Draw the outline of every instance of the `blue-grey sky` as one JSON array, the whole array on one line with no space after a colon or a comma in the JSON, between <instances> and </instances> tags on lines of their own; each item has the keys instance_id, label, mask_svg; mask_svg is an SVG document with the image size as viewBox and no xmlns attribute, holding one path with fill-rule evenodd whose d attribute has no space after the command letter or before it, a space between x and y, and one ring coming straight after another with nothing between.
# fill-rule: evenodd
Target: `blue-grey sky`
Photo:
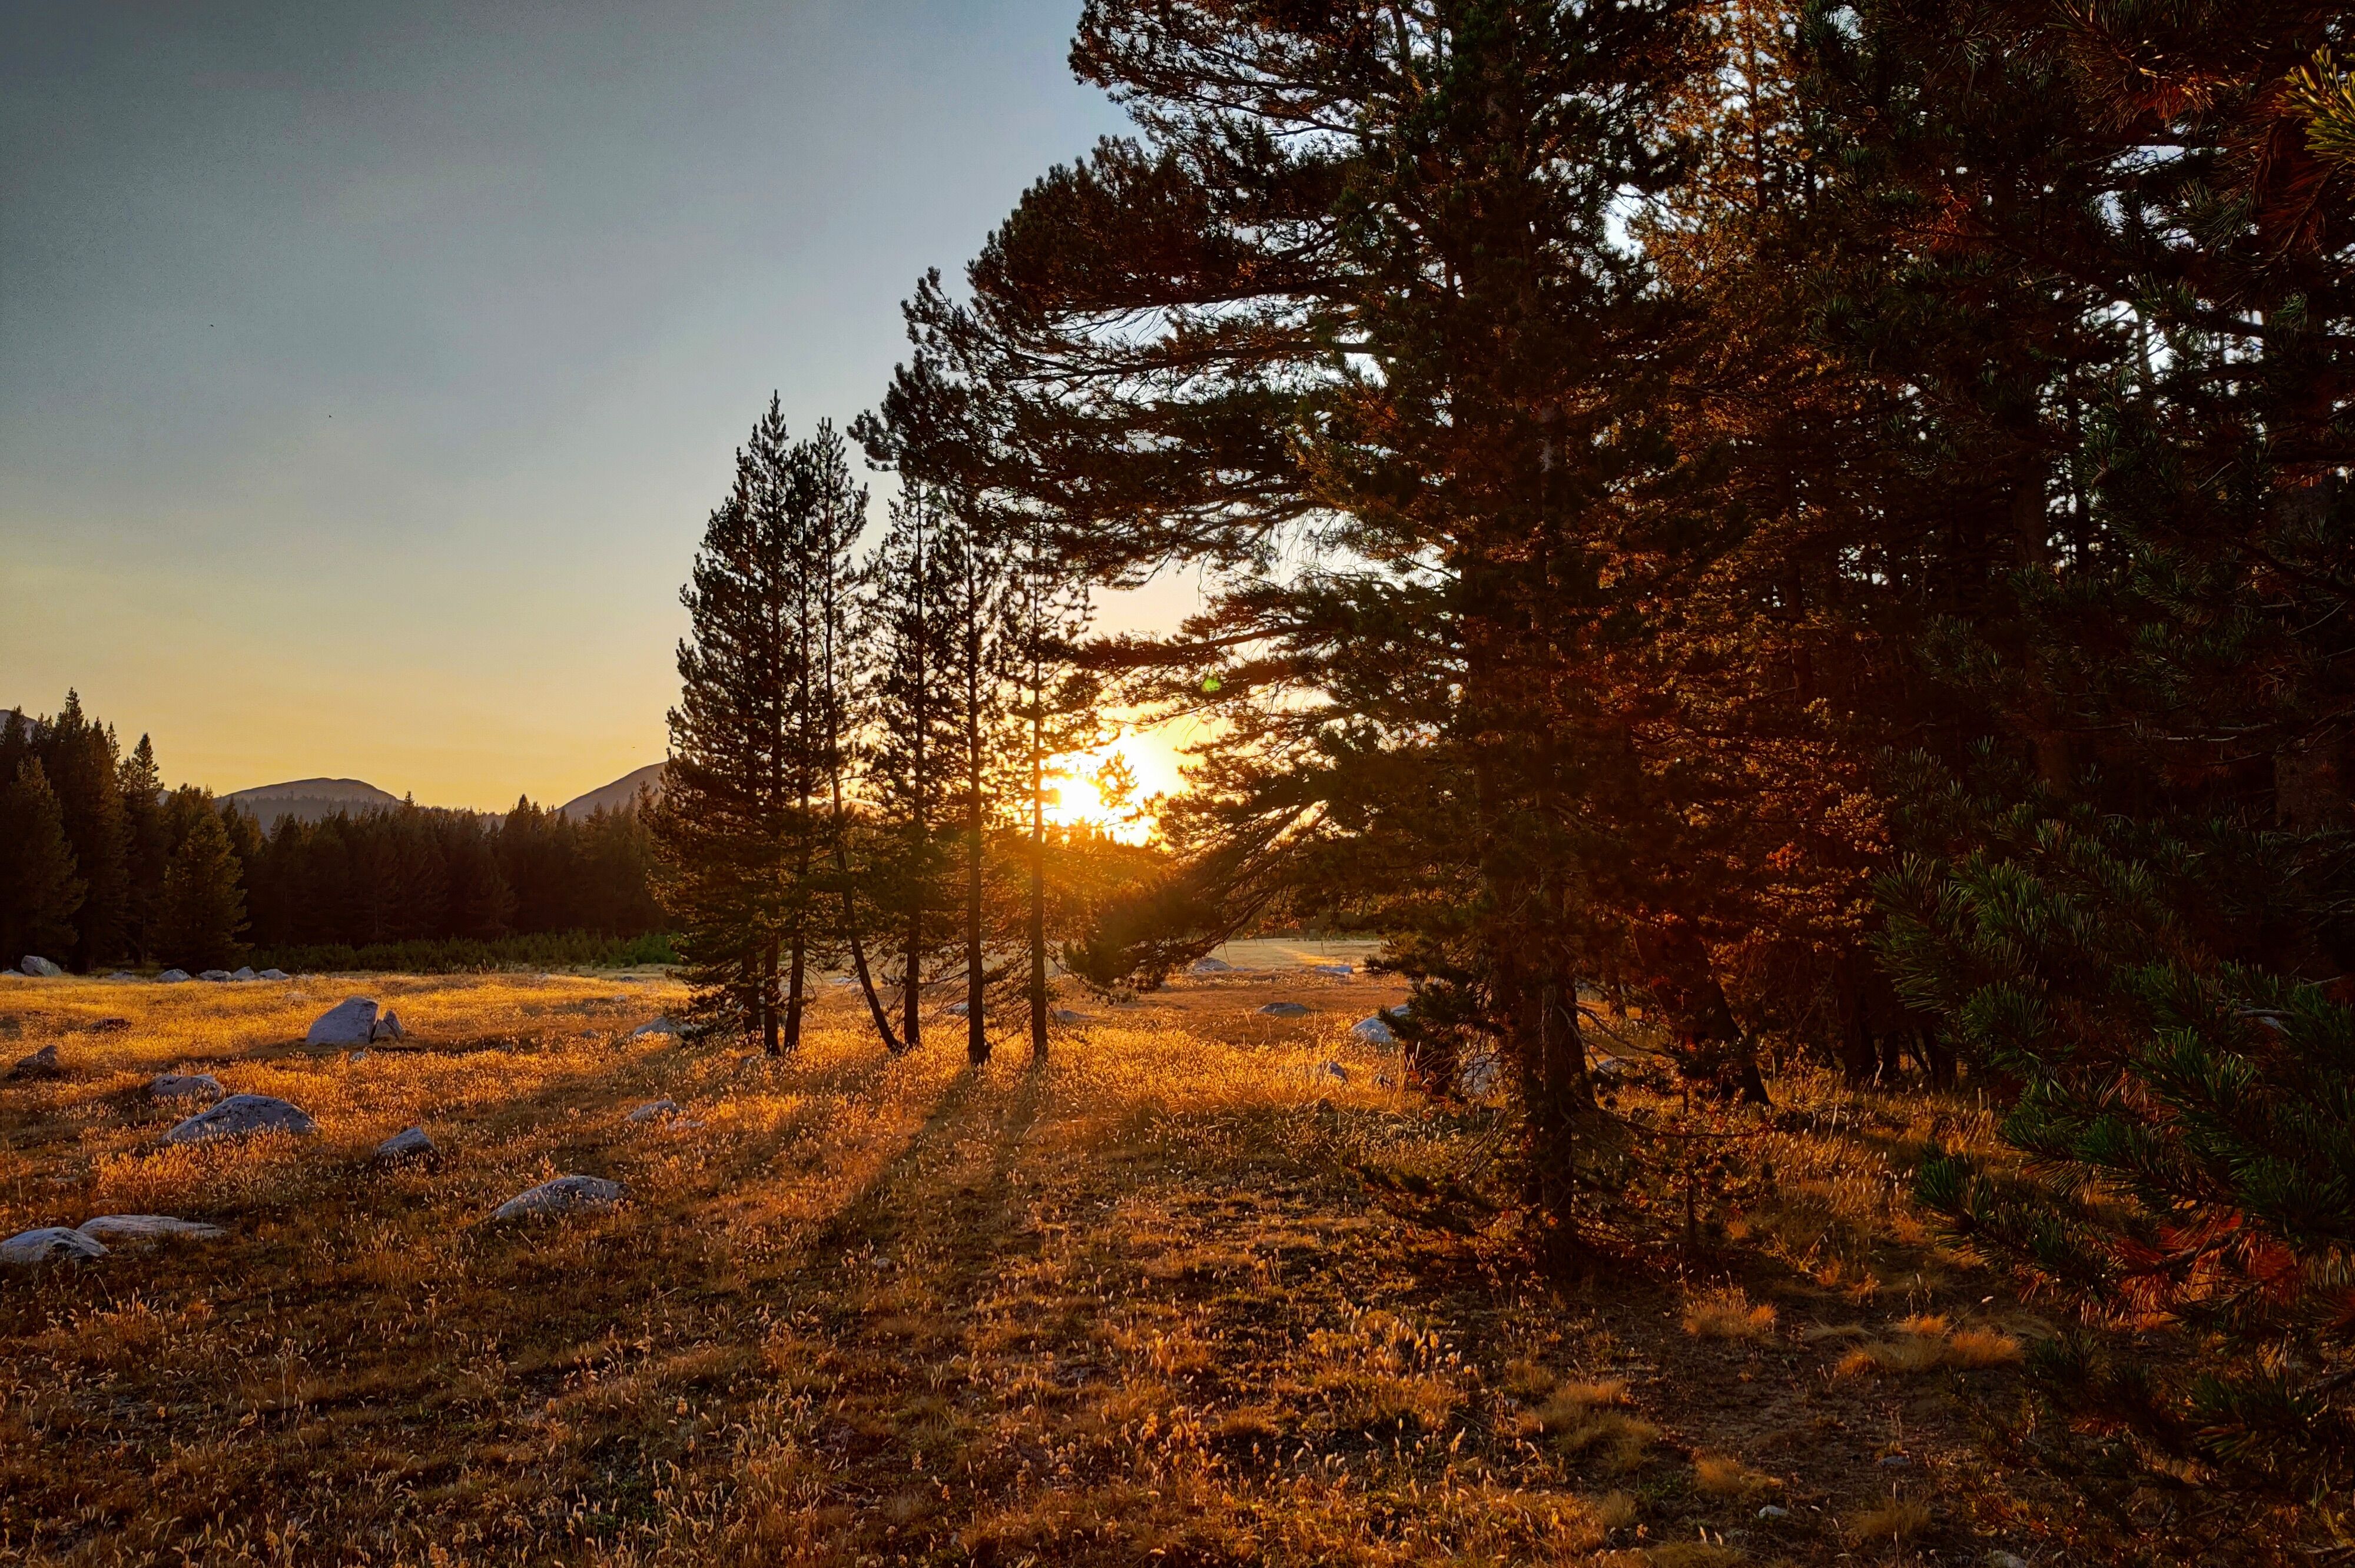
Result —
<instances>
[{"instance_id":1,"label":"blue-grey sky","mask_svg":"<svg viewBox=\"0 0 2355 1568\"><path fill-rule=\"evenodd\" d=\"M768 4L89 4L0 2L0 704L54 709L69 684L129 737L152 731L167 777L229 789L295 776L351 775L438 805L561 800L662 755L681 578L738 441L773 387L797 429L868 407L905 347L896 304L928 264L954 274L1032 178L1122 125L1112 105L1069 77L1064 54L1079 0L773 0Z\"/></svg>"}]
</instances>

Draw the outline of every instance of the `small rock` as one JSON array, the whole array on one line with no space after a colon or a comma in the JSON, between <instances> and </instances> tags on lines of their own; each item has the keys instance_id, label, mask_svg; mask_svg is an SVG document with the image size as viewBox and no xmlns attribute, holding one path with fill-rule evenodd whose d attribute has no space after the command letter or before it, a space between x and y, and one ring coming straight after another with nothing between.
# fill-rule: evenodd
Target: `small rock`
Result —
<instances>
[{"instance_id":1,"label":"small rock","mask_svg":"<svg viewBox=\"0 0 2355 1568\"><path fill-rule=\"evenodd\" d=\"M1624 1083L1636 1075L1636 1069L1624 1058L1605 1056L1593 1063L1590 1070L1593 1076L1603 1083L1616 1085Z\"/></svg>"},{"instance_id":2,"label":"small rock","mask_svg":"<svg viewBox=\"0 0 2355 1568\"><path fill-rule=\"evenodd\" d=\"M368 1059L370 1053L367 1048L361 1048L353 1052L348 1058L349 1062L356 1065Z\"/></svg>"},{"instance_id":3,"label":"small rock","mask_svg":"<svg viewBox=\"0 0 2355 1568\"><path fill-rule=\"evenodd\" d=\"M1460 1091L1468 1098L1477 1100L1487 1098L1497 1090L1502 1079L1502 1063L1494 1051L1483 1051L1465 1059L1458 1067L1457 1083Z\"/></svg>"},{"instance_id":4,"label":"small rock","mask_svg":"<svg viewBox=\"0 0 2355 1568\"><path fill-rule=\"evenodd\" d=\"M0 1241L0 1263L22 1266L36 1266L50 1262L91 1260L106 1256L106 1245L73 1228L52 1226L25 1231Z\"/></svg>"},{"instance_id":5,"label":"small rock","mask_svg":"<svg viewBox=\"0 0 2355 1568\"><path fill-rule=\"evenodd\" d=\"M80 1234L101 1244L155 1243L167 1241L216 1239L229 1234L220 1226L166 1216L145 1214L119 1214L95 1217L78 1227Z\"/></svg>"},{"instance_id":6,"label":"small rock","mask_svg":"<svg viewBox=\"0 0 2355 1568\"><path fill-rule=\"evenodd\" d=\"M197 978L202 981L217 983L227 982L231 978L229 970L213 969L201 971Z\"/></svg>"},{"instance_id":7,"label":"small rock","mask_svg":"<svg viewBox=\"0 0 2355 1568\"><path fill-rule=\"evenodd\" d=\"M1075 1011L1068 1009L1054 1009L1050 1013L1050 1017L1053 1022L1060 1023L1076 1023L1085 1022L1084 1015Z\"/></svg>"},{"instance_id":8,"label":"small rock","mask_svg":"<svg viewBox=\"0 0 2355 1568\"><path fill-rule=\"evenodd\" d=\"M93 1033L109 1034L128 1033L132 1026L130 1019L117 1016L98 1018L83 1027L86 1031Z\"/></svg>"},{"instance_id":9,"label":"small rock","mask_svg":"<svg viewBox=\"0 0 2355 1568\"><path fill-rule=\"evenodd\" d=\"M374 1155L378 1161L392 1162L428 1159L439 1152L437 1147L421 1126L413 1126L389 1138L378 1146Z\"/></svg>"},{"instance_id":10,"label":"small rock","mask_svg":"<svg viewBox=\"0 0 2355 1568\"><path fill-rule=\"evenodd\" d=\"M1762 1507L1758 1510L1755 1517L1762 1520L1773 1520L1792 1518L1791 1510L1778 1505L1769 1504Z\"/></svg>"},{"instance_id":11,"label":"small rock","mask_svg":"<svg viewBox=\"0 0 2355 1568\"><path fill-rule=\"evenodd\" d=\"M174 1126L164 1134L162 1141L168 1145L197 1143L282 1131L295 1136L310 1136L317 1131L314 1119L289 1102L272 1097L238 1093Z\"/></svg>"},{"instance_id":12,"label":"small rock","mask_svg":"<svg viewBox=\"0 0 2355 1568\"><path fill-rule=\"evenodd\" d=\"M666 1016L659 1016L632 1032L632 1038L660 1036L677 1037L682 1032L680 1026Z\"/></svg>"},{"instance_id":13,"label":"small rock","mask_svg":"<svg viewBox=\"0 0 2355 1568\"><path fill-rule=\"evenodd\" d=\"M53 1079L64 1076L64 1070L60 1063L58 1046L52 1044L41 1048L19 1059L6 1075L13 1079Z\"/></svg>"},{"instance_id":14,"label":"small rock","mask_svg":"<svg viewBox=\"0 0 2355 1568\"><path fill-rule=\"evenodd\" d=\"M211 1075L184 1075L166 1073L156 1075L151 1082L150 1089L152 1097L162 1099L194 1097L218 1099L227 1093L224 1086Z\"/></svg>"},{"instance_id":15,"label":"small rock","mask_svg":"<svg viewBox=\"0 0 2355 1568\"><path fill-rule=\"evenodd\" d=\"M615 976L615 983L625 984L635 984L644 983L642 977L625 974Z\"/></svg>"},{"instance_id":16,"label":"small rock","mask_svg":"<svg viewBox=\"0 0 2355 1568\"><path fill-rule=\"evenodd\" d=\"M1355 975L1354 966L1345 963L1311 965L1311 972L1322 976L1336 978L1348 978Z\"/></svg>"},{"instance_id":17,"label":"small rock","mask_svg":"<svg viewBox=\"0 0 2355 1568\"><path fill-rule=\"evenodd\" d=\"M1913 1463L1909 1457L1902 1454L1891 1454L1881 1457L1877 1462L1881 1467L1895 1468L1909 1467Z\"/></svg>"},{"instance_id":18,"label":"small rock","mask_svg":"<svg viewBox=\"0 0 2355 1568\"><path fill-rule=\"evenodd\" d=\"M180 983L189 981L191 978L187 972L173 967L163 971L157 977L158 983Z\"/></svg>"},{"instance_id":19,"label":"small rock","mask_svg":"<svg viewBox=\"0 0 2355 1568\"><path fill-rule=\"evenodd\" d=\"M951 1016L962 1018L970 1016L969 1003L959 1001L949 1005L945 1011Z\"/></svg>"},{"instance_id":20,"label":"small rock","mask_svg":"<svg viewBox=\"0 0 2355 1568\"><path fill-rule=\"evenodd\" d=\"M681 1109L674 1100L664 1098L639 1106L626 1114L625 1120L631 1123L643 1123L677 1113Z\"/></svg>"},{"instance_id":21,"label":"small rock","mask_svg":"<svg viewBox=\"0 0 2355 1568\"><path fill-rule=\"evenodd\" d=\"M575 1037L580 1039L593 1040L601 1037L601 1032L593 1028L580 1030Z\"/></svg>"},{"instance_id":22,"label":"small rock","mask_svg":"<svg viewBox=\"0 0 2355 1568\"><path fill-rule=\"evenodd\" d=\"M347 999L317 1018L306 1033L305 1045L361 1046L372 1043L379 1006L374 1000L356 997Z\"/></svg>"},{"instance_id":23,"label":"small rock","mask_svg":"<svg viewBox=\"0 0 2355 1568\"><path fill-rule=\"evenodd\" d=\"M53 961L37 955L27 955L19 965L21 973L30 978L58 978L63 974L62 969Z\"/></svg>"},{"instance_id":24,"label":"small rock","mask_svg":"<svg viewBox=\"0 0 2355 1568\"><path fill-rule=\"evenodd\" d=\"M1316 1075L1332 1078L1345 1083L1349 1080L1350 1075L1347 1067L1337 1061L1327 1060L1316 1070Z\"/></svg>"},{"instance_id":25,"label":"small rock","mask_svg":"<svg viewBox=\"0 0 2355 1568\"><path fill-rule=\"evenodd\" d=\"M1997 1550L1990 1552L1984 1561L1988 1568L2030 1568L2026 1559L2007 1551Z\"/></svg>"},{"instance_id":26,"label":"small rock","mask_svg":"<svg viewBox=\"0 0 2355 1568\"><path fill-rule=\"evenodd\" d=\"M1188 971L1191 976L1203 977L1231 972L1233 966L1226 961L1211 957L1205 957L1191 963Z\"/></svg>"},{"instance_id":27,"label":"small rock","mask_svg":"<svg viewBox=\"0 0 2355 1568\"><path fill-rule=\"evenodd\" d=\"M1305 1016L1314 1011L1306 1005L1293 1001L1277 1001L1262 1006L1257 1011L1260 1014L1275 1017L1291 1018Z\"/></svg>"},{"instance_id":28,"label":"small rock","mask_svg":"<svg viewBox=\"0 0 2355 1568\"><path fill-rule=\"evenodd\" d=\"M1363 1020L1353 1025L1349 1032L1350 1038L1360 1043L1384 1046L1396 1045L1397 1036L1384 1015L1378 1013Z\"/></svg>"},{"instance_id":29,"label":"small rock","mask_svg":"<svg viewBox=\"0 0 2355 1568\"><path fill-rule=\"evenodd\" d=\"M582 1175L562 1175L516 1196L495 1211L493 1219L499 1220L561 1214L606 1207L624 1200L626 1190L620 1182Z\"/></svg>"},{"instance_id":30,"label":"small rock","mask_svg":"<svg viewBox=\"0 0 2355 1568\"><path fill-rule=\"evenodd\" d=\"M106 978L109 981L121 981L136 980L137 976L132 971L125 969L120 969L111 972Z\"/></svg>"},{"instance_id":31,"label":"small rock","mask_svg":"<svg viewBox=\"0 0 2355 1568\"><path fill-rule=\"evenodd\" d=\"M376 1041L400 1041L407 1038L406 1033L396 1012L388 1009L374 1023L370 1038Z\"/></svg>"},{"instance_id":32,"label":"small rock","mask_svg":"<svg viewBox=\"0 0 2355 1568\"><path fill-rule=\"evenodd\" d=\"M244 982L252 981L261 977L249 966L244 966L230 973L229 980L235 982Z\"/></svg>"},{"instance_id":33,"label":"small rock","mask_svg":"<svg viewBox=\"0 0 2355 1568\"><path fill-rule=\"evenodd\" d=\"M261 970L256 979L267 981L285 981L291 978L286 971L274 968Z\"/></svg>"}]
</instances>

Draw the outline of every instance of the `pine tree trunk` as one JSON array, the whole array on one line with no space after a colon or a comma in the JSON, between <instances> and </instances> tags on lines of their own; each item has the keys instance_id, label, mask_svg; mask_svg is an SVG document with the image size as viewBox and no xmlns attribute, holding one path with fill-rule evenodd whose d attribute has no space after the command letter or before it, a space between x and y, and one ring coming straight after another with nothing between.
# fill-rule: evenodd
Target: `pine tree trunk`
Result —
<instances>
[{"instance_id":1,"label":"pine tree trunk","mask_svg":"<svg viewBox=\"0 0 2355 1568\"><path fill-rule=\"evenodd\" d=\"M780 948L778 940L773 937L765 946L762 976L755 1009L765 1054L773 1057L781 1054L776 1001Z\"/></svg>"},{"instance_id":2,"label":"pine tree trunk","mask_svg":"<svg viewBox=\"0 0 2355 1568\"><path fill-rule=\"evenodd\" d=\"M1031 741L1031 833L1028 902L1029 989L1031 1048L1034 1061L1043 1060L1048 1053L1048 996L1044 914L1043 792L1044 787L1043 716L1034 705ZM1044 700L1034 689L1034 703Z\"/></svg>"},{"instance_id":3,"label":"pine tree trunk","mask_svg":"<svg viewBox=\"0 0 2355 1568\"><path fill-rule=\"evenodd\" d=\"M791 945L790 969L781 1050L787 1053L796 1052L799 1046L803 1010L806 945L804 932L797 924Z\"/></svg>"}]
</instances>

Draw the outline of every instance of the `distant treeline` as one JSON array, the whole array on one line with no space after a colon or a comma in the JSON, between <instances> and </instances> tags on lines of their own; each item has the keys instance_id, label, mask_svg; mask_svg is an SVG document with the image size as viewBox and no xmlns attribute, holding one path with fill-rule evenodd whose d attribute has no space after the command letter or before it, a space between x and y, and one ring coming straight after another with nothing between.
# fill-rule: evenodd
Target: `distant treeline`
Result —
<instances>
[{"instance_id":1,"label":"distant treeline","mask_svg":"<svg viewBox=\"0 0 2355 1568\"><path fill-rule=\"evenodd\" d=\"M308 945L256 948L247 959L256 967L274 967L293 972L374 971L412 973L457 973L521 968L621 967L678 962L678 956L668 935L657 932L623 938L574 930L480 940L464 938L371 944L357 948L347 945Z\"/></svg>"},{"instance_id":2,"label":"distant treeline","mask_svg":"<svg viewBox=\"0 0 2355 1568\"><path fill-rule=\"evenodd\" d=\"M90 718L73 693L55 717L0 719L0 963L39 953L80 970L138 960L196 969L229 966L250 950L282 968L467 969L504 962L652 961L654 955L605 958L664 925L650 885L651 842L634 807L571 820L522 800L505 817L403 805L304 821L285 816L266 834L252 815L193 785L165 790L147 736L123 757L112 728Z\"/></svg>"}]
</instances>

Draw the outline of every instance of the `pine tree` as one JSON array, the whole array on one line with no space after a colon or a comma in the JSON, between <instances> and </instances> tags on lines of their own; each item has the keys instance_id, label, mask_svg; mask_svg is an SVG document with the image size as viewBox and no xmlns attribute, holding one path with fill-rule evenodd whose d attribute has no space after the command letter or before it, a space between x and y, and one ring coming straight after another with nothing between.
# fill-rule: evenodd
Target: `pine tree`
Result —
<instances>
[{"instance_id":1,"label":"pine tree","mask_svg":"<svg viewBox=\"0 0 2355 1568\"><path fill-rule=\"evenodd\" d=\"M240 866L219 811L208 809L193 814L167 865L158 915L157 954L165 963L193 971L229 968L238 961L243 947L238 938L247 924Z\"/></svg>"},{"instance_id":2,"label":"pine tree","mask_svg":"<svg viewBox=\"0 0 2355 1568\"><path fill-rule=\"evenodd\" d=\"M805 504L779 404L774 397L738 456L734 489L711 515L682 599L692 623L677 652L682 698L669 715L670 747L666 790L654 819L664 905L677 921L695 1012L714 1025L758 1036L772 1055L785 1048L779 986L781 951L790 931L798 932L796 895L808 867L810 779L801 735L804 585L794 555L794 509Z\"/></svg>"},{"instance_id":3,"label":"pine tree","mask_svg":"<svg viewBox=\"0 0 2355 1568\"><path fill-rule=\"evenodd\" d=\"M45 768L59 801L79 874L86 885L85 896L76 922L77 937L69 958L79 970L113 960L128 950L130 830L122 798L117 747L112 730L87 717L76 692L69 692L63 708L46 727L39 745Z\"/></svg>"},{"instance_id":4,"label":"pine tree","mask_svg":"<svg viewBox=\"0 0 2355 1568\"><path fill-rule=\"evenodd\" d=\"M152 958L156 919L169 846L163 809L163 787L150 736L143 734L133 752L123 761L119 773L119 791L123 804L127 869L126 930L130 948L142 961Z\"/></svg>"},{"instance_id":5,"label":"pine tree","mask_svg":"<svg viewBox=\"0 0 2355 1568\"><path fill-rule=\"evenodd\" d=\"M73 920L83 901L84 885L77 874L71 846L65 833L62 810L38 760L27 755L18 762L12 780L0 790L0 963L16 964L26 956L68 952L75 938Z\"/></svg>"}]
</instances>

